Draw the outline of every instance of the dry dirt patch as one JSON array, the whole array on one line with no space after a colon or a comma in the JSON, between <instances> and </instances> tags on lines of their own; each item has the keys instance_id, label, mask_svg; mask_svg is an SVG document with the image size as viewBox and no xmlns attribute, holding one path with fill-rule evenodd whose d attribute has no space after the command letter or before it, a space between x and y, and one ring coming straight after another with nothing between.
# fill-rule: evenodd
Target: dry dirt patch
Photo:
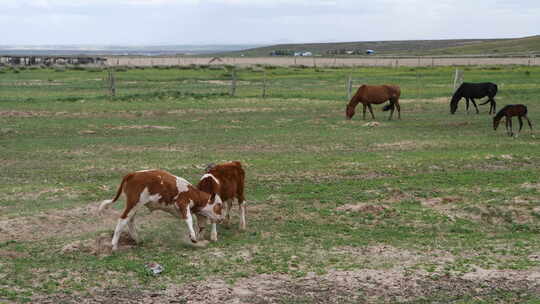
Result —
<instances>
[{"instance_id":1,"label":"dry dirt patch","mask_svg":"<svg viewBox=\"0 0 540 304\"><path fill-rule=\"evenodd\" d=\"M425 99L400 99L399 102L405 104L413 103L418 104L428 103L445 104L449 104L450 100L450 98L448 97L437 97L439 98Z\"/></svg>"},{"instance_id":2,"label":"dry dirt patch","mask_svg":"<svg viewBox=\"0 0 540 304\"><path fill-rule=\"evenodd\" d=\"M148 125L131 125L127 126L123 126L109 127L109 129L116 130L120 130L139 129L149 129L164 130L168 130L177 129L174 127L168 126Z\"/></svg>"},{"instance_id":3,"label":"dry dirt patch","mask_svg":"<svg viewBox=\"0 0 540 304\"><path fill-rule=\"evenodd\" d=\"M89 205L87 206L64 210L57 210L41 213L34 215L0 220L0 242L11 240L25 241L40 240L52 237L64 236L69 237L100 230L104 227L114 227L117 219L117 215L97 216L97 205Z\"/></svg>"},{"instance_id":4,"label":"dry dirt patch","mask_svg":"<svg viewBox=\"0 0 540 304\"><path fill-rule=\"evenodd\" d=\"M330 270L327 274L319 276L311 272L304 277L298 278L280 274L263 274L238 280L234 283L227 283L221 278L213 278L205 281L179 285L170 284L163 290L146 291L142 289L133 290L121 289L113 289L97 290L84 297L65 294L61 295L46 296L33 299L42 303L67 302L90 303L170 303L206 304L215 303L235 303L239 304L301 302L316 303L390 303L410 301L423 297L432 297L437 296L443 298L461 296L480 297L492 295L495 290L513 291L526 295L540 294L539 279L540 274L538 270L524 271L492 270L458 276L433 277L427 274L421 274L393 269L376 270L372 269L358 269L347 271Z\"/></svg>"},{"instance_id":5,"label":"dry dirt patch","mask_svg":"<svg viewBox=\"0 0 540 304\"><path fill-rule=\"evenodd\" d=\"M540 183L526 183L528 182L521 184L521 188L529 190L531 189L535 189L536 191L540 191Z\"/></svg>"},{"instance_id":6,"label":"dry dirt patch","mask_svg":"<svg viewBox=\"0 0 540 304\"><path fill-rule=\"evenodd\" d=\"M386 205L376 205L364 203L360 203L356 204L348 204L338 207L335 209L336 211L355 212L366 214L379 214L384 212L385 211L390 209L391 208Z\"/></svg>"},{"instance_id":7,"label":"dry dirt patch","mask_svg":"<svg viewBox=\"0 0 540 304\"><path fill-rule=\"evenodd\" d=\"M427 207L433 208L437 208L441 206L442 205L454 203L462 201L463 200L459 197L455 196L451 196L447 197L443 197L425 198L420 199L421 204Z\"/></svg>"},{"instance_id":8,"label":"dry dirt patch","mask_svg":"<svg viewBox=\"0 0 540 304\"><path fill-rule=\"evenodd\" d=\"M408 141L403 141L387 143L375 144L369 146L370 150L377 151L385 151L389 150L400 151L404 151L420 149L435 146L435 145L439 146L440 145L434 142L424 141L418 141L406 140Z\"/></svg>"}]
</instances>

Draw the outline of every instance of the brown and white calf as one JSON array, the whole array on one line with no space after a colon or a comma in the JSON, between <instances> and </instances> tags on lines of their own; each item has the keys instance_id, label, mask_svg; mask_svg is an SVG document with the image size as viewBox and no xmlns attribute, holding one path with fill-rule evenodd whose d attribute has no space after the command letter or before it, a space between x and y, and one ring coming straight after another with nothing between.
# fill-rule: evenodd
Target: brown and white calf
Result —
<instances>
[{"instance_id":1,"label":"brown and white calf","mask_svg":"<svg viewBox=\"0 0 540 304\"><path fill-rule=\"evenodd\" d=\"M246 228L246 205L244 195L245 172L240 162L236 161L210 166L206 169L206 174L203 175L197 186L198 189L212 195L217 194L226 205L225 211L227 224L230 220L230 213L234 199L238 201L240 212L240 229L245 230Z\"/></svg>"},{"instance_id":2,"label":"brown and white calf","mask_svg":"<svg viewBox=\"0 0 540 304\"><path fill-rule=\"evenodd\" d=\"M135 227L134 219L138 210L144 206L151 210L162 210L184 220L188 227L190 240L194 243L198 242L193 226L192 213L209 219L212 223L212 229L211 240L217 240L216 222L221 222L223 218L222 209L223 204L219 196L210 194L199 190L183 178L175 176L164 170L145 170L131 173L124 176L114 199L102 201L99 208L100 212L116 201L123 192L126 198L126 205L117 223L112 242L113 250L117 249L120 235L124 228L128 225L128 232L134 240L138 242L138 236Z\"/></svg>"}]
</instances>

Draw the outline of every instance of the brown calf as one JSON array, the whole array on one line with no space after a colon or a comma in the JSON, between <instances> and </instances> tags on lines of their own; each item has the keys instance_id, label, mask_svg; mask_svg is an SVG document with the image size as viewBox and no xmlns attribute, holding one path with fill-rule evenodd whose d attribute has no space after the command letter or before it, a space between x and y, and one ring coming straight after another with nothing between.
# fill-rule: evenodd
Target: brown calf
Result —
<instances>
[{"instance_id":1,"label":"brown calf","mask_svg":"<svg viewBox=\"0 0 540 304\"><path fill-rule=\"evenodd\" d=\"M180 177L175 176L163 170L145 170L127 174L123 179L119 187L115 197L111 200L106 200L102 202L99 208L100 212L116 201L122 193L126 196L126 204L117 224L112 241L113 250L118 249L118 241L121 233L127 224L130 236L137 242L138 238L135 228L134 220L137 210L143 206L151 210L162 210L182 219L186 222L189 230L189 237L193 243L197 243L197 238L193 226L192 212L198 216L202 216L211 220L213 224L212 239L217 241L217 234L215 223L223 221L222 208L222 200L216 195L212 195L199 190L191 185L188 181Z\"/></svg>"},{"instance_id":2,"label":"brown calf","mask_svg":"<svg viewBox=\"0 0 540 304\"><path fill-rule=\"evenodd\" d=\"M217 194L226 205L225 213L227 224L230 220L230 213L234 199L238 201L240 212L240 229L245 230L246 228L246 221L245 217L246 211L246 207L244 195L244 190L245 172L240 162L234 160L233 162L225 163L212 166L206 169L206 175L203 175L197 186L198 189L212 195Z\"/></svg>"}]
</instances>

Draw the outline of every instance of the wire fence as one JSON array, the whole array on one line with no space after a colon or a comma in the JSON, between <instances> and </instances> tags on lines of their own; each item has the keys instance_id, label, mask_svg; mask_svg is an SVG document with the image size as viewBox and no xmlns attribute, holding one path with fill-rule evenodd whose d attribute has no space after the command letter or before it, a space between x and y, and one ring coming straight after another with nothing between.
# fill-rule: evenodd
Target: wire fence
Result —
<instances>
[{"instance_id":1,"label":"wire fence","mask_svg":"<svg viewBox=\"0 0 540 304\"><path fill-rule=\"evenodd\" d=\"M38 100L59 101L75 101L85 99L127 99L184 97L203 98L215 96L225 97L229 96L255 98L295 98L341 100L349 100L357 88L362 84L383 84L387 83L401 85L403 98L417 99L450 96L462 81L476 82L492 81L498 84L502 94L513 96L524 90L540 91L540 84L534 80L539 68L530 67L487 67L471 68L467 67L387 68L364 67L340 68L274 67L270 66L254 67L240 67L221 65L222 66L141 68L129 67L87 68L78 67L68 68L5 68L0 70L0 101L34 101Z\"/></svg>"}]
</instances>

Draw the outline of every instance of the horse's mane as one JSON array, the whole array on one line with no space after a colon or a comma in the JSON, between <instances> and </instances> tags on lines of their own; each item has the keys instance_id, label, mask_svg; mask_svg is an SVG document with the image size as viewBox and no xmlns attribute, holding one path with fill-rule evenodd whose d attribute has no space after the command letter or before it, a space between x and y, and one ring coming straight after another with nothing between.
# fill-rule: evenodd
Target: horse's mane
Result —
<instances>
[{"instance_id":1,"label":"horse's mane","mask_svg":"<svg viewBox=\"0 0 540 304\"><path fill-rule=\"evenodd\" d=\"M458 101L462 96L463 86L463 84L462 83L454 93L452 97L451 102L454 103Z\"/></svg>"},{"instance_id":2,"label":"horse's mane","mask_svg":"<svg viewBox=\"0 0 540 304\"><path fill-rule=\"evenodd\" d=\"M506 111L509 107L511 105L507 105L505 106L499 110L497 114L494 116L494 120L498 120L497 121L501 119L504 115Z\"/></svg>"},{"instance_id":3,"label":"horse's mane","mask_svg":"<svg viewBox=\"0 0 540 304\"><path fill-rule=\"evenodd\" d=\"M348 104L350 106L356 106L360 101L360 96L362 93L365 87L365 85L364 84L359 87L359 88L356 92L351 99Z\"/></svg>"}]
</instances>

